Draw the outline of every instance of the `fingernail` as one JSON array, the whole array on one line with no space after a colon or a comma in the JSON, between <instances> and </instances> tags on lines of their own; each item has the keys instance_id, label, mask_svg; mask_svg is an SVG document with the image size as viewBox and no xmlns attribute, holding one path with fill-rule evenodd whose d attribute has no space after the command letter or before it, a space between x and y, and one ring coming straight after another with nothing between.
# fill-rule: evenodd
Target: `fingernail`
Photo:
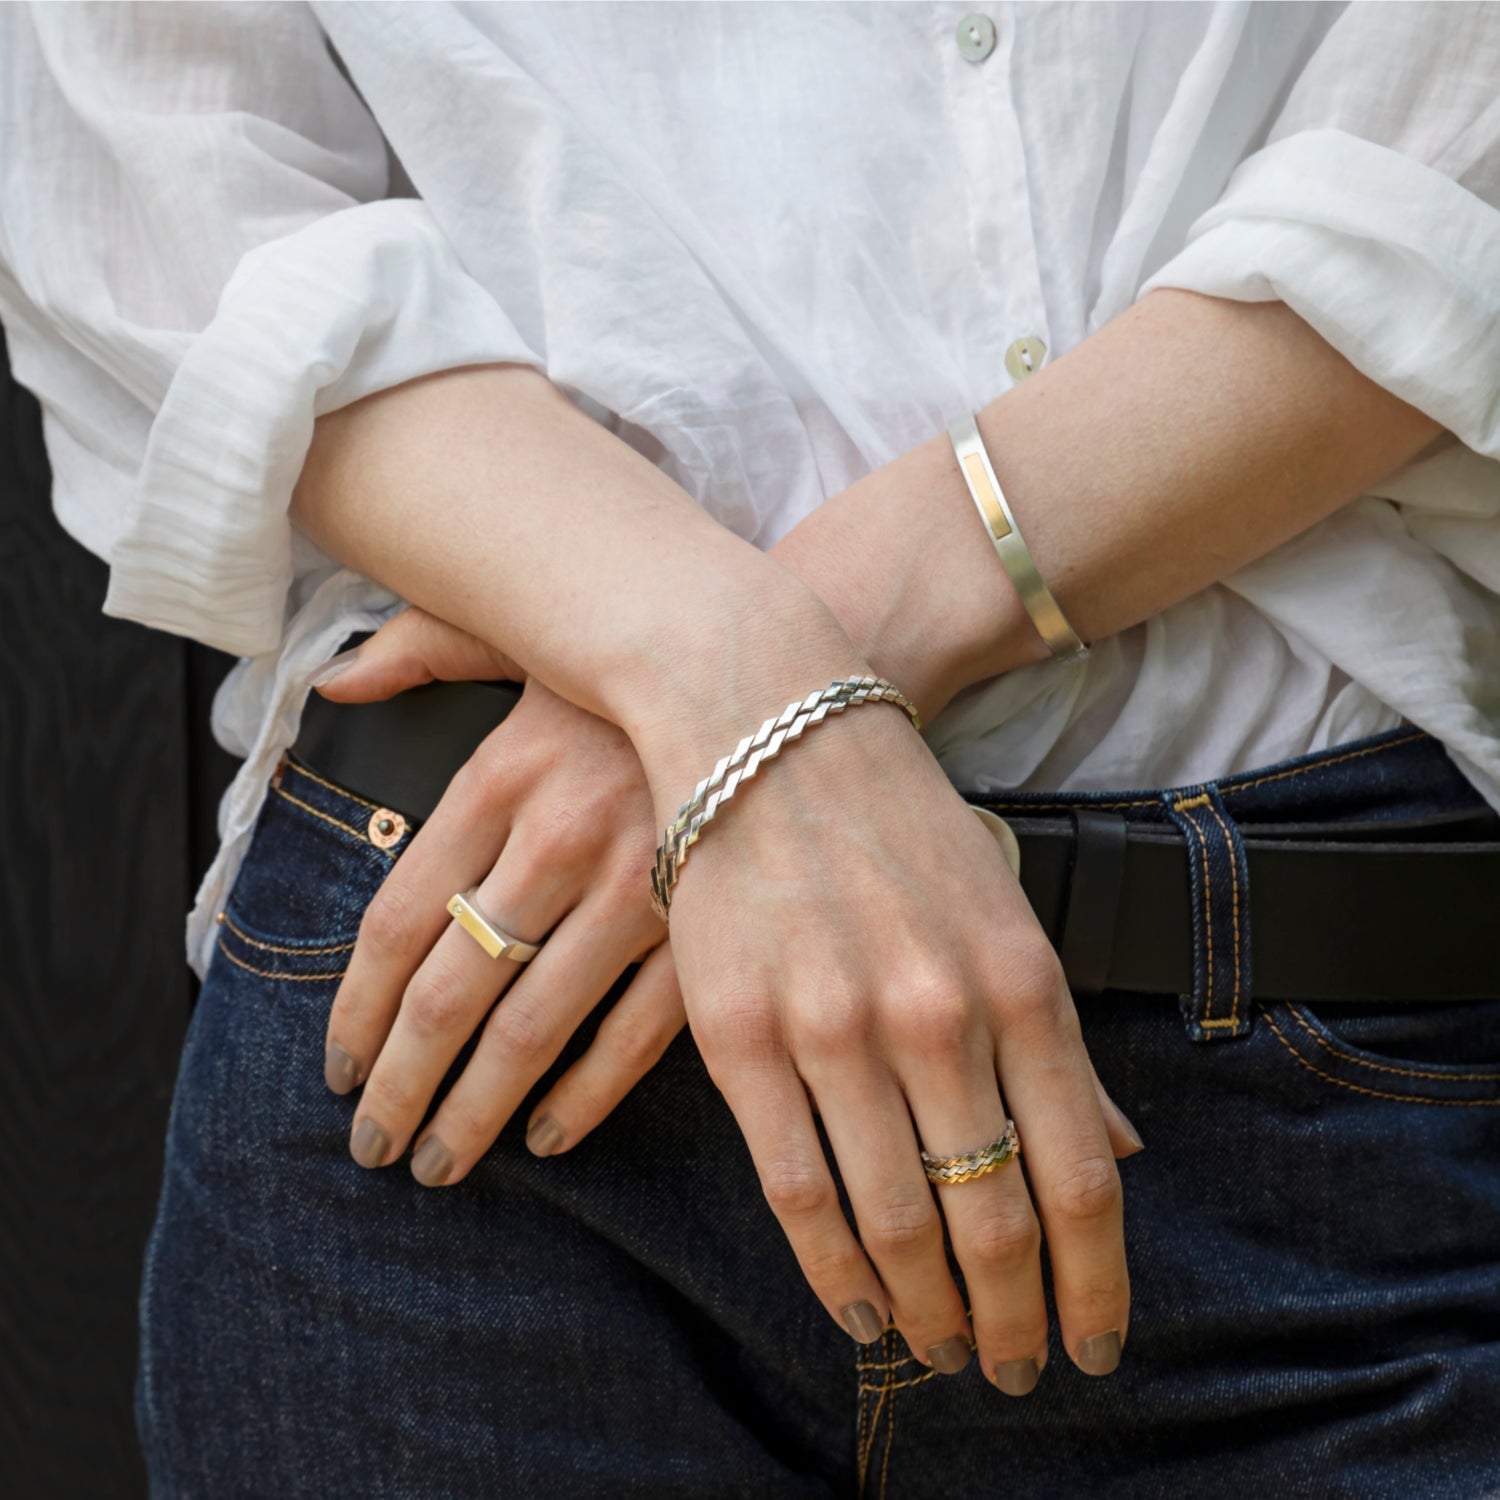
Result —
<instances>
[{"instance_id":1,"label":"fingernail","mask_svg":"<svg viewBox=\"0 0 1500 1500\"><path fill-rule=\"evenodd\" d=\"M1003 1392L1011 1396L1024 1396L1034 1388L1040 1377L1040 1367L1034 1357L997 1364L994 1370L994 1383Z\"/></svg>"},{"instance_id":2,"label":"fingernail","mask_svg":"<svg viewBox=\"0 0 1500 1500\"><path fill-rule=\"evenodd\" d=\"M1135 1127L1117 1104L1115 1107L1121 1123L1128 1137L1132 1142L1136 1151L1144 1149L1144 1143Z\"/></svg>"},{"instance_id":3,"label":"fingernail","mask_svg":"<svg viewBox=\"0 0 1500 1500\"><path fill-rule=\"evenodd\" d=\"M328 660L310 680L309 686L316 687L326 683L352 665L356 659L361 648L357 646L334 656Z\"/></svg>"},{"instance_id":4,"label":"fingernail","mask_svg":"<svg viewBox=\"0 0 1500 1500\"><path fill-rule=\"evenodd\" d=\"M527 1133L526 1141L529 1149L538 1156L548 1156L554 1153L562 1138L562 1130L550 1116L543 1116L533 1123Z\"/></svg>"},{"instance_id":5,"label":"fingernail","mask_svg":"<svg viewBox=\"0 0 1500 1500\"><path fill-rule=\"evenodd\" d=\"M1100 1376L1113 1372L1119 1364L1122 1351L1122 1343L1118 1330L1111 1331L1083 1340L1078 1347L1076 1362L1084 1373Z\"/></svg>"},{"instance_id":6,"label":"fingernail","mask_svg":"<svg viewBox=\"0 0 1500 1500\"><path fill-rule=\"evenodd\" d=\"M884 1330L884 1325L873 1305L864 1300L849 1304L841 1309L841 1316L851 1335L860 1343L868 1344L880 1338Z\"/></svg>"},{"instance_id":7,"label":"fingernail","mask_svg":"<svg viewBox=\"0 0 1500 1500\"><path fill-rule=\"evenodd\" d=\"M387 1133L371 1118L364 1118L356 1127L351 1138L350 1151L353 1158L361 1166L373 1168L379 1166L387 1153L390 1143Z\"/></svg>"},{"instance_id":8,"label":"fingernail","mask_svg":"<svg viewBox=\"0 0 1500 1500\"><path fill-rule=\"evenodd\" d=\"M330 1042L327 1046L325 1058L325 1082L332 1091L342 1095L352 1090L359 1082L359 1066L354 1058L336 1043Z\"/></svg>"},{"instance_id":9,"label":"fingernail","mask_svg":"<svg viewBox=\"0 0 1500 1500\"><path fill-rule=\"evenodd\" d=\"M927 1353L932 1367L942 1374L954 1374L963 1369L968 1363L972 1353L972 1346L968 1340L962 1336L954 1336L936 1345L928 1348Z\"/></svg>"},{"instance_id":10,"label":"fingernail","mask_svg":"<svg viewBox=\"0 0 1500 1500\"><path fill-rule=\"evenodd\" d=\"M445 1182L453 1166L453 1155L437 1136L429 1136L412 1156L411 1169L413 1176L424 1185L437 1186Z\"/></svg>"}]
</instances>

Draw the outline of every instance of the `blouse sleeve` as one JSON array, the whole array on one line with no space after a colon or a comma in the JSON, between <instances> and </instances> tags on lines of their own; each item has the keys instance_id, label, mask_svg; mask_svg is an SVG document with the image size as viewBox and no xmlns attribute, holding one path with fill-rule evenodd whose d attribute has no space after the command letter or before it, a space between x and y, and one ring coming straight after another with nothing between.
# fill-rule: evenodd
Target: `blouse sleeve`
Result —
<instances>
[{"instance_id":1,"label":"blouse sleeve","mask_svg":"<svg viewBox=\"0 0 1500 1500\"><path fill-rule=\"evenodd\" d=\"M1219 199L1191 223L1182 249L1142 283L1138 297L1160 287L1178 287L1235 300L1283 300L1367 376L1435 419L1477 453L1500 459L1500 17L1500 6L1485 4L1372 3L1356 0L1339 17L1294 82L1263 146L1240 163Z\"/></svg>"},{"instance_id":2,"label":"blouse sleeve","mask_svg":"<svg viewBox=\"0 0 1500 1500\"><path fill-rule=\"evenodd\" d=\"M0 295L14 372L41 400L59 519L110 565L103 611L250 657L279 647L296 577L327 561L290 523L287 509L318 415L428 372L482 362L542 363L495 299L467 273L427 207L417 198L388 198L390 157L378 126L334 59L316 19L302 3L0 6Z\"/></svg>"}]
</instances>

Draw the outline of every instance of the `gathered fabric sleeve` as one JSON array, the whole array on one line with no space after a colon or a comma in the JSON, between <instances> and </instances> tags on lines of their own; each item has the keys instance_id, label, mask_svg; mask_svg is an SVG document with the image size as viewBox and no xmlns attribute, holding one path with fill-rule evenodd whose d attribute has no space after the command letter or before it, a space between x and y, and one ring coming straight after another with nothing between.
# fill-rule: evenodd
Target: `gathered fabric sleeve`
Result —
<instances>
[{"instance_id":1,"label":"gathered fabric sleeve","mask_svg":"<svg viewBox=\"0 0 1500 1500\"><path fill-rule=\"evenodd\" d=\"M319 415L423 374L470 364L509 361L544 367L495 298L467 272L430 211L417 197L390 197L390 155L379 127L333 57L317 20L304 4L185 3L0 6L0 304L14 373L41 401L59 520L110 565L103 611L247 657L278 649L292 610L294 581L329 561L291 525L287 508Z\"/></svg>"},{"instance_id":2,"label":"gathered fabric sleeve","mask_svg":"<svg viewBox=\"0 0 1500 1500\"><path fill-rule=\"evenodd\" d=\"M1311 649L1404 718L1440 738L1454 761L1493 804L1500 737L1500 357L1500 6L1459 3L1436 5L1353 1L1338 16L1291 84L1262 147L1238 163L1217 200L1191 223L1179 251L1141 284L1138 296L1164 286L1246 301L1282 300L1365 375L1447 429L1414 459L1314 526L1222 580L1301 649Z\"/></svg>"},{"instance_id":3,"label":"gathered fabric sleeve","mask_svg":"<svg viewBox=\"0 0 1500 1500\"><path fill-rule=\"evenodd\" d=\"M1263 146L1239 164L1218 200L1191 224L1182 248L1141 284L1138 297L1160 287L1178 287L1235 300L1283 300L1367 376L1439 422L1475 453L1500 460L1500 7L1488 4L1374 3L1356 0L1338 18L1294 81Z\"/></svg>"}]
</instances>

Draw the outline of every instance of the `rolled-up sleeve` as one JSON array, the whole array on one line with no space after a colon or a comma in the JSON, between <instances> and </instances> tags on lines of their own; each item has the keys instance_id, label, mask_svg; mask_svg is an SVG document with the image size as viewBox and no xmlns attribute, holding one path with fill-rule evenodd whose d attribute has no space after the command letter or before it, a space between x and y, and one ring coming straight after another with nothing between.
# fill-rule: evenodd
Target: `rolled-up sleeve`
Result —
<instances>
[{"instance_id":1,"label":"rolled-up sleeve","mask_svg":"<svg viewBox=\"0 0 1500 1500\"><path fill-rule=\"evenodd\" d=\"M470 276L421 199L389 197L389 157L382 132L333 58L317 20L303 4L186 4L9 6L0 17L0 262L0 296L15 374L41 399L60 519L110 564L103 611L250 657L280 646L296 577L328 561L290 524L288 504L319 415L411 378L460 365L507 361L543 366L495 297Z\"/></svg>"},{"instance_id":2,"label":"rolled-up sleeve","mask_svg":"<svg viewBox=\"0 0 1500 1500\"><path fill-rule=\"evenodd\" d=\"M1141 283L1138 298L1159 287L1177 287L1235 300L1283 300L1366 375L1432 417L1478 453L1500 459L1500 19L1500 5L1372 3L1358 0L1342 13L1296 80L1262 147L1239 164L1218 200L1194 220L1179 251Z\"/></svg>"}]
</instances>

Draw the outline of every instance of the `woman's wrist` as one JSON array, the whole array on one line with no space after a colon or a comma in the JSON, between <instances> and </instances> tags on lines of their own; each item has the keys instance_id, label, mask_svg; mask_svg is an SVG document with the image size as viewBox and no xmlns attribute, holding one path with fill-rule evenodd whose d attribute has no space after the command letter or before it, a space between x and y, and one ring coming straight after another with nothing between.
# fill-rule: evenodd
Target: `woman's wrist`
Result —
<instances>
[{"instance_id":1,"label":"woman's wrist","mask_svg":"<svg viewBox=\"0 0 1500 1500\"><path fill-rule=\"evenodd\" d=\"M964 481L945 430L940 432L828 499L774 546L770 554L819 593L863 657L915 701L926 723L962 688L1050 655L998 559ZM997 401L977 415L987 445L1002 422Z\"/></svg>"},{"instance_id":2,"label":"woman's wrist","mask_svg":"<svg viewBox=\"0 0 1500 1500\"><path fill-rule=\"evenodd\" d=\"M716 763L786 704L843 677L873 674L874 669L851 641L826 603L796 576L764 553L754 553L755 565L715 576L712 588L703 588L704 612L679 611L676 628L663 631L628 660L621 658L609 692L609 716L625 730L642 762L663 822L672 816Z\"/></svg>"}]
</instances>

